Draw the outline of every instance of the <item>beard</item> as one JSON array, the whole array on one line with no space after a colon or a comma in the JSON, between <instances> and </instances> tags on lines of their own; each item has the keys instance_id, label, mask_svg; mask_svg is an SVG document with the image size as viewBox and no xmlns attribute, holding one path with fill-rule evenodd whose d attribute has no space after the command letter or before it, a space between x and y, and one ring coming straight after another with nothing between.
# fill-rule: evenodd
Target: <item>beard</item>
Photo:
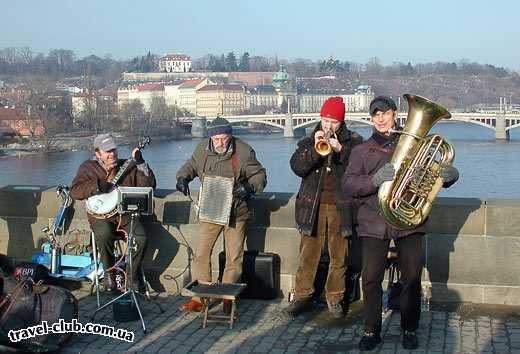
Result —
<instances>
[{"instance_id":1,"label":"beard","mask_svg":"<svg viewBox=\"0 0 520 354\"><path fill-rule=\"evenodd\" d=\"M218 147L214 147L215 152L218 154L222 154L226 152L227 150L227 146L220 146L217 148Z\"/></svg>"}]
</instances>

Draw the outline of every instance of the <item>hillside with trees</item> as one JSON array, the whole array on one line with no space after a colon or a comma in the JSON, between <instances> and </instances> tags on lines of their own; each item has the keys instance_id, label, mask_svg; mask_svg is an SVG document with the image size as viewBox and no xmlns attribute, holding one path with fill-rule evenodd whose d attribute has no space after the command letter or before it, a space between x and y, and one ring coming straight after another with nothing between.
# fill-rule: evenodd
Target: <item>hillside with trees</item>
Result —
<instances>
[{"instance_id":1,"label":"hillside with trees","mask_svg":"<svg viewBox=\"0 0 520 354\"><path fill-rule=\"evenodd\" d=\"M244 53L229 52L225 54L209 54L193 60L193 71L278 71L281 65L295 78L299 91L328 93L337 92L352 92L361 84L371 85L376 94L387 94L395 97L405 92L410 92L423 95L439 101L451 109L470 110L482 105L498 104L499 97L505 97L514 103L520 103L520 76L518 72L488 64L481 64L465 60L455 62L417 63L395 63L384 66L378 58L372 58L366 63L358 63L330 58L319 61L304 59L287 60ZM0 80L19 82L28 77L43 77L50 80L75 80L82 83L87 74L92 77L92 88L98 88L119 82L122 71L147 72L157 71L159 55L148 52L144 55L127 60L114 60L109 54L102 57L92 55L78 59L73 51L64 49L51 49L48 54L36 53L28 47L0 49Z\"/></svg>"}]
</instances>

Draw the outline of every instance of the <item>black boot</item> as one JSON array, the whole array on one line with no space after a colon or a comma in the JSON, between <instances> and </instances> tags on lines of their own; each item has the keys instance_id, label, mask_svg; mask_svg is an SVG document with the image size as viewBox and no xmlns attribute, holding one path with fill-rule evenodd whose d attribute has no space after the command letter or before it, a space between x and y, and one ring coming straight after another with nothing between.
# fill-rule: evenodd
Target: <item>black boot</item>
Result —
<instances>
[{"instance_id":1,"label":"black boot","mask_svg":"<svg viewBox=\"0 0 520 354\"><path fill-rule=\"evenodd\" d=\"M294 317L297 316L302 313L308 311L312 308L312 303L310 299L294 299L285 310L285 312L289 315Z\"/></svg>"},{"instance_id":2,"label":"black boot","mask_svg":"<svg viewBox=\"0 0 520 354\"><path fill-rule=\"evenodd\" d=\"M381 338L379 333L373 332L364 332L364 333L358 345L359 350L362 351L370 351L376 348L379 343L381 343Z\"/></svg>"},{"instance_id":3,"label":"black boot","mask_svg":"<svg viewBox=\"0 0 520 354\"><path fill-rule=\"evenodd\" d=\"M141 274L141 272L137 272L132 275L133 286L132 287L134 290L140 293L145 293L146 291L146 285L144 280Z\"/></svg>"},{"instance_id":4,"label":"black boot","mask_svg":"<svg viewBox=\"0 0 520 354\"><path fill-rule=\"evenodd\" d=\"M402 347L405 349L409 350L413 350L417 349L419 345L417 336L415 331L406 331L406 329L403 333L402 342Z\"/></svg>"}]
</instances>

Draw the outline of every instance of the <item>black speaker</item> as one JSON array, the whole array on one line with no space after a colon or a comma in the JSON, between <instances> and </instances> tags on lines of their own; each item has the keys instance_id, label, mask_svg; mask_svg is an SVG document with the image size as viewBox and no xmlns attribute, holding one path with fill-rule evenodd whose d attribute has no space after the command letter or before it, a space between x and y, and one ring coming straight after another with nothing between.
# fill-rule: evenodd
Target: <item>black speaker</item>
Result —
<instances>
[{"instance_id":1,"label":"black speaker","mask_svg":"<svg viewBox=\"0 0 520 354\"><path fill-rule=\"evenodd\" d=\"M269 253L252 250L244 251L244 256L241 282L247 284L246 289L239 295L243 298L260 299L273 299L279 296L280 292L280 260L279 256L273 253ZM219 279L221 282L225 265L225 252L220 252L219 257Z\"/></svg>"},{"instance_id":2,"label":"black speaker","mask_svg":"<svg viewBox=\"0 0 520 354\"><path fill-rule=\"evenodd\" d=\"M129 296L130 295L126 295L119 299L112 304L113 312L113 320L117 322L126 322L135 321L140 319L138 311L136 306Z\"/></svg>"}]
</instances>

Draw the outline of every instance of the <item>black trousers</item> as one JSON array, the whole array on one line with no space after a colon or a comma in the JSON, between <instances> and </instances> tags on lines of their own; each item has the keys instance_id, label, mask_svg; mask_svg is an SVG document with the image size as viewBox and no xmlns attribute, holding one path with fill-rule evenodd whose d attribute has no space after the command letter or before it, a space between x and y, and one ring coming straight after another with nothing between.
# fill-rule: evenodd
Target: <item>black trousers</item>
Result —
<instances>
[{"instance_id":1,"label":"black trousers","mask_svg":"<svg viewBox=\"0 0 520 354\"><path fill-rule=\"evenodd\" d=\"M118 222L118 219L107 220L91 219L90 221L91 228L94 233L98 250L100 254L100 259L103 263L104 268L107 269L114 265L114 244L116 236L116 230ZM145 251L146 243L146 232L141 222L137 219L133 222L135 241L138 249L133 253L132 264L132 270L134 275L137 275ZM121 226L128 234L130 230L130 221L126 216Z\"/></svg>"},{"instance_id":2,"label":"black trousers","mask_svg":"<svg viewBox=\"0 0 520 354\"><path fill-rule=\"evenodd\" d=\"M400 298L401 326L402 330L415 331L418 327L421 308L421 280L422 264L421 260L422 248L422 233L416 233L405 237L395 240L398 256L398 260L401 273L402 288ZM364 330L379 333L381 329L382 315L382 282L384 278L385 268L390 240L385 240L369 237L362 237L362 254L363 258L362 281L364 305Z\"/></svg>"}]
</instances>

